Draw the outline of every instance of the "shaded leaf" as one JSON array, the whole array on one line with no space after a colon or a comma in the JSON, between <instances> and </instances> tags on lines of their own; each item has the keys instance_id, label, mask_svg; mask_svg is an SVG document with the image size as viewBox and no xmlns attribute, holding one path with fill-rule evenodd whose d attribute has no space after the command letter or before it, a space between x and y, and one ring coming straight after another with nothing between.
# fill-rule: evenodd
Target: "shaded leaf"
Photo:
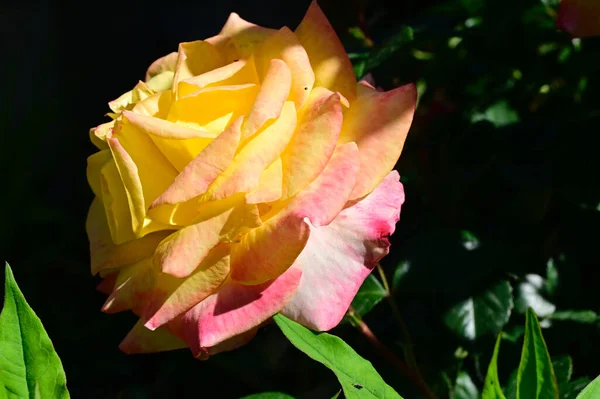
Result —
<instances>
[{"instance_id":1,"label":"shaded leaf","mask_svg":"<svg viewBox=\"0 0 600 399\"><path fill-rule=\"evenodd\" d=\"M553 259L549 259L547 263L546 274L545 289L550 295L554 294L558 286L558 281L559 277L557 268Z\"/></svg>"},{"instance_id":2,"label":"shaded leaf","mask_svg":"<svg viewBox=\"0 0 600 399\"><path fill-rule=\"evenodd\" d=\"M598 314L593 311L589 310L568 310L564 311L558 311L551 314L549 318L553 320L567 321L571 321L590 324L590 323L594 323L599 320Z\"/></svg>"},{"instance_id":3,"label":"shaded leaf","mask_svg":"<svg viewBox=\"0 0 600 399\"><path fill-rule=\"evenodd\" d=\"M385 289L376 277L370 274L365 280L353 300L351 305L358 314L362 316L369 312L382 300L386 297L387 293Z\"/></svg>"},{"instance_id":4,"label":"shaded leaf","mask_svg":"<svg viewBox=\"0 0 600 399\"><path fill-rule=\"evenodd\" d=\"M326 333L315 333L285 317L277 313L273 318L281 330L294 346L316 361L320 362L335 373L342 386L346 399L363 398L402 398L390 386L385 383L370 362L361 357L340 338Z\"/></svg>"},{"instance_id":5,"label":"shaded leaf","mask_svg":"<svg viewBox=\"0 0 600 399\"><path fill-rule=\"evenodd\" d=\"M482 395L482 399L506 399L502 391L498 375L497 361L499 352L500 344L502 339L502 335L500 333L497 338L492 357L489 364L487 374L485 379L483 392Z\"/></svg>"},{"instance_id":6,"label":"shaded leaf","mask_svg":"<svg viewBox=\"0 0 600 399\"><path fill-rule=\"evenodd\" d=\"M573 365L570 356L562 356L552 361L552 366L556 377L557 383L559 387L559 391L562 391L561 387L568 383L572 375L572 371Z\"/></svg>"},{"instance_id":7,"label":"shaded leaf","mask_svg":"<svg viewBox=\"0 0 600 399\"><path fill-rule=\"evenodd\" d=\"M455 305L446 313L444 318L446 325L458 335L467 339L473 340L487 333L494 333L499 331L507 322L509 318L513 307L512 294L512 289L510 285L507 281L502 281L480 295L468 299Z\"/></svg>"},{"instance_id":8,"label":"shaded leaf","mask_svg":"<svg viewBox=\"0 0 600 399\"><path fill-rule=\"evenodd\" d=\"M531 307L526 314L526 324L525 335L517 379L517 399L547 399L558 398L558 388L550 357L541 330L537 317Z\"/></svg>"},{"instance_id":9,"label":"shaded leaf","mask_svg":"<svg viewBox=\"0 0 600 399\"><path fill-rule=\"evenodd\" d=\"M506 100L501 100L487 108L483 113L474 113L471 117L471 122L474 123L481 121L489 121L497 127L501 127L519 122L520 119L518 114L510 105Z\"/></svg>"},{"instance_id":10,"label":"shaded leaf","mask_svg":"<svg viewBox=\"0 0 600 399\"><path fill-rule=\"evenodd\" d=\"M249 395L250 396L245 396L240 399L294 399L294 397L280 392L262 392L264 393L260 393Z\"/></svg>"},{"instance_id":11,"label":"shaded leaf","mask_svg":"<svg viewBox=\"0 0 600 399\"><path fill-rule=\"evenodd\" d=\"M405 275L409 272L410 268L410 263L407 261L403 261L398 264L393 274L392 281L392 288L393 290L397 289L400 284L401 281Z\"/></svg>"},{"instance_id":12,"label":"shaded leaf","mask_svg":"<svg viewBox=\"0 0 600 399\"><path fill-rule=\"evenodd\" d=\"M555 305L544 298L541 294L544 284L544 280L540 275L530 274L525 277L524 281L518 285L515 303L515 308L521 313L526 313L528 308L531 307L539 317L546 317L552 314L556 309Z\"/></svg>"},{"instance_id":13,"label":"shaded leaf","mask_svg":"<svg viewBox=\"0 0 600 399\"><path fill-rule=\"evenodd\" d=\"M474 383L468 373L462 371L457 375L454 391L453 399L479 399L479 391Z\"/></svg>"},{"instance_id":14,"label":"shaded leaf","mask_svg":"<svg viewBox=\"0 0 600 399\"><path fill-rule=\"evenodd\" d=\"M588 385L581 392L577 397L577 399L597 399L600 395L600 376L598 376Z\"/></svg>"},{"instance_id":15,"label":"shaded leaf","mask_svg":"<svg viewBox=\"0 0 600 399\"><path fill-rule=\"evenodd\" d=\"M7 263L5 267L5 292L4 305L0 318L0 381L12 396L26 398L37 397L57 399L69 397L66 385L66 377L59 358L40 320L27 303L14 278L11 268Z\"/></svg>"},{"instance_id":16,"label":"shaded leaf","mask_svg":"<svg viewBox=\"0 0 600 399\"><path fill-rule=\"evenodd\" d=\"M413 40L414 36L413 29L409 26L402 26L399 31L384 42L380 47L373 51L366 64L365 71L369 71L381 64L389 58L400 49Z\"/></svg>"},{"instance_id":17,"label":"shaded leaf","mask_svg":"<svg viewBox=\"0 0 600 399\"><path fill-rule=\"evenodd\" d=\"M591 380L587 377L583 377L570 382L564 387L563 387L560 393L562 399L576 399L578 394L581 393L584 388L590 384Z\"/></svg>"}]
</instances>

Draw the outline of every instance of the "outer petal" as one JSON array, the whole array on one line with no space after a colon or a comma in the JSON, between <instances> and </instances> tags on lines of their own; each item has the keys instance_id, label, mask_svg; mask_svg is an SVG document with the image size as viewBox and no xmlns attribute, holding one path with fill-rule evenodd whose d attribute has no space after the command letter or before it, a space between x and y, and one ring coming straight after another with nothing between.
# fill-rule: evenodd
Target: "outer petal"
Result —
<instances>
[{"instance_id":1,"label":"outer petal","mask_svg":"<svg viewBox=\"0 0 600 399\"><path fill-rule=\"evenodd\" d=\"M109 226L112 241L116 244L120 244L137 238L133 228L132 217L125 188L113 159L105 164L101 171L101 196Z\"/></svg>"},{"instance_id":2,"label":"outer petal","mask_svg":"<svg viewBox=\"0 0 600 399\"><path fill-rule=\"evenodd\" d=\"M260 284L277 277L286 271L294 262L304 248L310 235L309 227L305 220L292 212L280 212L259 227L252 230L242 237L239 243L233 244L231 248L231 279L244 284Z\"/></svg>"},{"instance_id":3,"label":"outer petal","mask_svg":"<svg viewBox=\"0 0 600 399\"><path fill-rule=\"evenodd\" d=\"M291 269L276 279L259 285L249 286L242 285L231 282L225 284L218 292L201 302L185 314L183 321L183 325L186 341L196 356L206 353L207 349L217 345L231 338L252 330L281 310L293 295L299 283L302 273L299 269Z\"/></svg>"},{"instance_id":4,"label":"outer petal","mask_svg":"<svg viewBox=\"0 0 600 399\"><path fill-rule=\"evenodd\" d=\"M282 180L283 176L282 167L282 162L280 158L277 158L262 174L257 188L246 195L246 202L250 204L257 204L276 201L280 199L282 194Z\"/></svg>"},{"instance_id":5,"label":"outer petal","mask_svg":"<svg viewBox=\"0 0 600 399\"><path fill-rule=\"evenodd\" d=\"M392 171L372 193L357 203L343 210L332 223L326 226L311 228L311 235L307 246L295 263L293 268L302 268L303 274L299 288L292 300L286 306L281 313L312 329L319 330L328 330L334 327L340 322L361 284L379 260L389 252L388 234L393 233L404 198L403 188L397 172Z\"/></svg>"},{"instance_id":6,"label":"outer petal","mask_svg":"<svg viewBox=\"0 0 600 399\"><path fill-rule=\"evenodd\" d=\"M241 196L216 203L208 203L204 212L200 212L206 219L185 227L163 240L156 250L155 257L155 262L161 266L163 272L181 278L189 276L200 264L214 247L226 239L233 236L237 236L236 232L249 230L260 225L257 211L252 212L257 206L240 204Z\"/></svg>"},{"instance_id":7,"label":"outer petal","mask_svg":"<svg viewBox=\"0 0 600 399\"><path fill-rule=\"evenodd\" d=\"M289 145L282 155L283 169L283 198L289 198L296 194L319 175L329 160L335 148L342 124L342 113L339 94L330 92L325 89L315 89L311 93L307 103L299 114L298 127Z\"/></svg>"},{"instance_id":8,"label":"outer petal","mask_svg":"<svg viewBox=\"0 0 600 399\"><path fill-rule=\"evenodd\" d=\"M178 55L177 51L169 54L158 59L151 64L146 73L145 77L145 81L148 82L152 78L164 72L170 71L174 72L176 67Z\"/></svg>"},{"instance_id":9,"label":"outer petal","mask_svg":"<svg viewBox=\"0 0 600 399\"><path fill-rule=\"evenodd\" d=\"M132 354L151 353L181 349L187 347L186 343L170 333L165 329L160 329L152 331L143 326L143 319L140 319L118 347L126 354Z\"/></svg>"},{"instance_id":10,"label":"outer petal","mask_svg":"<svg viewBox=\"0 0 600 399\"><path fill-rule=\"evenodd\" d=\"M302 21L295 32L300 42L308 54L315 76L315 86L326 88L334 92L339 92L346 98L351 101L356 97L356 80L352 65L338 37L317 3L313 1Z\"/></svg>"},{"instance_id":11,"label":"outer petal","mask_svg":"<svg viewBox=\"0 0 600 399\"><path fill-rule=\"evenodd\" d=\"M187 79L179 83L178 89L178 93L180 97L193 93L205 87L213 86L217 84L221 86L229 86L245 84L258 84L259 81L253 59L239 59L224 66Z\"/></svg>"},{"instance_id":12,"label":"outer petal","mask_svg":"<svg viewBox=\"0 0 600 399\"><path fill-rule=\"evenodd\" d=\"M244 139L253 135L269 120L278 118L289 95L292 81L292 74L284 61L277 59L272 59L269 64L269 68L248 117L244 121L242 128L242 132Z\"/></svg>"},{"instance_id":13,"label":"outer petal","mask_svg":"<svg viewBox=\"0 0 600 399\"><path fill-rule=\"evenodd\" d=\"M556 22L557 27L565 30L575 37L583 37L596 36L600 35L600 5L597 0L562 0L560 4L558 15Z\"/></svg>"},{"instance_id":14,"label":"outer petal","mask_svg":"<svg viewBox=\"0 0 600 399\"><path fill-rule=\"evenodd\" d=\"M355 143L349 143L337 147L324 170L316 179L297 195L293 198L288 207L301 217L308 217L314 226L321 226L329 224L339 213L344 207L354 187L359 167L359 156L358 149Z\"/></svg>"},{"instance_id":15,"label":"outer petal","mask_svg":"<svg viewBox=\"0 0 600 399\"><path fill-rule=\"evenodd\" d=\"M215 292L227 278L230 268L229 249L227 245L221 245L212 250L193 273L187 278L179 279L167 274L160 274L153 289L152 297L145 311L145 316L148 321L144 323L146 327L153 330L183 314Z\"/></svg>"},{"instance_id":16,"label":"outer petal","mask_svg":"<svg viewBox=\"0 0 600 399\"><path fill-rule=\"evenodd\" d=\"M292 78L291 89L289 95L289 100L294 101L297 109L301 109L308 97L313 87L315 80L315 76L308 55L296 36L286 27L284 27L269 37L257 50L255 54L258 73L262 79L266 75L269 65L269 61L273 59L281 59L286 63L291 73Z\"/></svg>"},{"instance_id":17,"label":"outer petal","mask_svg":"<svg viewBox=\"0 0 600 399\"><path fill-rule=\"evenodd\" d=\"M112 160L112 153L107 149L98 152L88 157L87 162L87 168L86 173L88 182L92 190L97 197L99 197L102 195L101 190L102 190L101 183L101 170L108 162Z\"/></svg>"},{"instance_id":18,"label":"outer petal","mask_svg":"<svg viewBox=\"0 0 600 399\"><path fill-rule=\"evenodd\" d=\"M114 313L132 309L137 315L141 315L150 297L154 281L154 271L151 258L148 258L129 266L122 268L119 272L113 290L101 310L107 313Z\"/></svg>"},{"instance_id":19,"label":"outer petal","mask_svg":"<svg viewBox=\"0 0 600 399\"><path fill-rule=\"evenodd\" d=\"M411 84L386 92L373 91L358 98L344 115L344 121L339 138L339 143L356 142L360 153L360 170L357 182L352 194L351 199L361 198L375 188L395 165L400 155L414 115L417 94L415 86Z\"/></svg>"},{"instance_id":20,"label":"outer petal","mask_svg":"<svg viewBox=\"0 0 600 399\"><path fill-rule=\"evenodd\" d=\"M168 235L172 233L171 231L157 232L149 234L142 238L126 242L119 245L114 244L111 237L107 219L103 205L99 198L95 198L90 208L86 223L86 229L90 243L91 269L94 275L102 271L136 263L142 260L153 256L155 250L159 243Z\"/></svg>"}]
</instances>

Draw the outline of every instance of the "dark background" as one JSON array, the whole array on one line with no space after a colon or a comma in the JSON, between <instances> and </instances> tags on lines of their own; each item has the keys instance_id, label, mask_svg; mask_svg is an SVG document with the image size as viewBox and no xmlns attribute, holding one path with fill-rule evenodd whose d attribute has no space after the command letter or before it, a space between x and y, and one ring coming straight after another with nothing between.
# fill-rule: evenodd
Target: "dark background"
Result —
<instances>
[{"instance_id":1,"label":"dark background","mask_svg":"<svg viewBox=\"0 0 600 399\"><path fill-rule=\"evenodd\" d=\"M554 29L554 2L533 0L373 1L320 0L320 4L349 51L358 54L389 50L383 59L368 66L379 86L388 89L412 81L420 83L420 104L399 167L408 196L393 242L392 252L382 263L390 274L404 261L411 266L398 288L396 298L415 343L415 350L426 378L444 398L445 377L456 372L455 348L461 346L471 353L462 366L480 386L493 345L493 335L471 343L462 340L446 328L441 317L450 306L504 278L516 286L527 273L544 274L549 257L556 261L560 277L559 289L551 300L559 309L598 310L598 243L600 223L599 137L600 107L599 94L600 43L596 38L573 43L566 33ZM105 298L94 290L99 280L90 276L85 218L92 195L85 178L86 158L96 150L88 140L88 129L105 121L106 103L133 87L153 60L176 49L178 43L216 35L232 10L251 22L270 27L297 26L310 2L306 1L221 1L213 2L81 2L73 5L57 2L4 2L0 5L1 77L0 139L1 195L0 255L9 262L28 301L41 318L63 362L73 398L236 397L267 390L281 390L304 398L330 398L338 389L333 375L292 349L273 326L267 327L246 348L202 362L194 360L187 350L155 355L125 356L116 348L136 319L130 314L105 315L99 310ZM600 372L599 325L562 322L544 331L551 355L572 355L575 375L595 377ZM381 361L347 323L334 330L377 366L388 383L407 398L418 397L407 382ZM382 303L366 319L374 331L398 354L396 327ZM513 364L500 373L504 381L516 366L520 344L507 344L503 362ZM480 243L476 251L465 251L464 242L470 233ZM406 42L399 33L410 25L415 39ZM522 316L515 311L511 323L522 325ZM455 47L448 46L455 36L462 40ZM354 33L359 26L368 39Z\"/></svg>"}]
</instances>

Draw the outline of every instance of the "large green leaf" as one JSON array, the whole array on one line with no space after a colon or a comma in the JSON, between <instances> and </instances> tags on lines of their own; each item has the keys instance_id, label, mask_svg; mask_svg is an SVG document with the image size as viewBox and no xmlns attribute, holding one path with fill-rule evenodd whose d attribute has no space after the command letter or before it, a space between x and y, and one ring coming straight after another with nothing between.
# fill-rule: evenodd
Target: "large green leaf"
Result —
<instances>
[{"instance_id":1,"label":"large green leaf","mask_svg":"<svg viewBox=\"0 0 600 399\"><path fill-rule=\"evenodd\" d=\"M525 335L517 379L517 399L558 399L559 396L557 382L553 369L551 360L541 330L537 317L534 312L533 309L529 308L526 315L526 324Z\"/></svg>"},{"instance_id":2,"label":"large green leaf","mask_svg":"<svg viewBox=\"0 0 600 399\"><path fill-rule=\"evenodd\" d=\"M362 316L366 314L382 300L386 297L387 293L385 289L376 277L371 274L364 281L352 302L351 306L358 314Z\"/></svg>"},{"instance_id":3,"label":"large green leaf","mask_svg":"<svg viewBox=\"0 0 600 399\"><path fill-rule=\"evenodd\" d=\"M600 376L598 376L587 386L583 390L577 397L577 399L596 399L600 397Z\"/></svg>"},{"instance_id":4,"label":"large green leaf","mask_svg":"<svg viewBox=\"0 0 600 399\"><path fill-rule=\"evenodd\" d=\"M497 338L492 357L489 364L487 374L485 379L483 392L482 395L482 399L506 399L502 391L498 375L497 361L499 352L500 345L502 338L502 334L499 334Z\"/></svg>"},{"instance_id":5,"label":"large green leaf","mask_svg":"<svg viewBox=\"0 0 600 399\"><path fill-rule=\"evenodd\" d=\"M69 397L66 385L66 377L59 358L40 320L27 303L15 280L11 268L6 263L5 272L6 277L4 305L0 318L0 381L10 398L27 398L60 399Z\"/></svg>"},{"instance_id":6,"label":"large green leaf","mask_svg":"<svg viewBox=\"0 0 600 399\"><path fill-rule=\"evenodd\" d=\"M513 307L512 294L512 289L510 285L507 281L502 281L480 295L466 300L457 304L446 313L444 318L446 325L458 335L470 340L474 340L487 333L496 333L506 324L509 318Z\"/></svg>"},{"instance_id":7,"label":"large green leaf","mask_svg":"<svg viewBox=\"0 0 600 399\"><path fill-rule=\"evenodd\" d=\"M401 399L400 395L384 382L371 363L360 356L340 338L326 333L315 333L279 314L273 317L278 326L293 345L313 359L321 363L334 372L341 384L346 398L351 399L373 398L382 399Z\"/></svg>"}]
</instances>

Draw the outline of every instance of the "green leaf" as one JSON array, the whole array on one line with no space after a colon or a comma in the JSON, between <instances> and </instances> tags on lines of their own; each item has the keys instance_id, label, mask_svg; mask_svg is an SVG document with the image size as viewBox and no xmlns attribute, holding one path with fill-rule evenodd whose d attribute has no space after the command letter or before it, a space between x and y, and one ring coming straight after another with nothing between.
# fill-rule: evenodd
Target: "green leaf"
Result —
<instances>
[{"instance_id":1,"label":"green leaf","mask_svg":"<svg viewBox=\"0 0 600 399\"><path fill-rule=\"evenodd\" d=\"M576 399L577 395L582 392L587 385L591 383L591 380L587 377L583 377L570 382L566 386L562 388L560 392L561 396L561 399Z\"/></svg>"},{"instance_id":2,"label":"green leaf","mask_svg":"<svg viewBox=\"0 0 600 399\"><path fill-rule=\"evenodd\" d=\"M340 390L330 399L337 399L340 395L342 391Z\"/></svg>"},{"instance_id":3,"label":"green leaf","mask_svg":"<svg viewBox=\"0 0 600 399\"><path fill-rule=\"evenodd\" d=\"M540 294L544 286L544 280L540 275L530 274L525 277L524 281L519 284L517 288L515 307L519 313L526 313L528 308L531 307L539 317L546 317L552 314L556 309L555 305L551 303Z\"/></svg>"},{"instance_id":4,"label":"green leaf","mask_svg":"<svg viewBox=\"0 0 600 399\"><path fill-rule=\"evenodd\" d=\"M394 290L398 288L402 279L406 276L410 269L410 263L407 261L403 261L398 264L393 274L392 281L392 289Z\"/></svg>"},{"instance_id":5,"label":"green leaf","mask_svg":"<svg viewBox=\"0 0 600 399\"><path fill-rule=\"evenodd\" d=\"M573 370L572 359L568 356L562 356L557 358L552 361L552 366L556 377L557 383L559 387L559 392L562 391L561 387L568 383L572 375L572 368Z\"/></svg>"},{"instance_id":6,"label":"green leaf","mask_svg":"<svg viewBox=\"0 0 600 399\"><path fill-rule=\"evenodd\" d=\"M40 320L27 303L15 280L10 266L6 263L5 270L5 291L4 306L0 316L0 381L6 391L11 393L11 397L54 399L69 398L66 386L66 377L59 358Z\"/></svg>"},{"instance_id":7,"label":"green leaf","mask_svg":"<svg viewBox=\"0 0 600 399\"><path fill-rule=\"evenodd\" d=\"M597 322L600 318L596 312L589 310L567 310L565 311L557 311L552 314L547 318L554 320L567 321L571 321L588 324Z\"/></svg>"},{"instance_id":8,"label":"green leaf","mask_svg":"<svg viewBox=\"0 0 600 399\"><path fill-rule=\"evenodd\" d=\"M457 375L454 391L453 399L479 399L479 391L474 383L468 373L462 371Z\"/></svg>"},{"instance_id":9,"label":"green leaf","mask_svg":"<svg viewBox=\"0 0 600 399\"><path fill-rule=\"evenodd\" d=\"M240 399L294 399L294 397L284 393L278 392L262 392L264 393L260 393L249 395L250 396L245 396Z\"/></svg>"},{"instance_id":10,"label":"green leaf","mask_svg":"<svg viewBox=\"0 0 600 399\"><path fill-rule=\"evenodd\" d=\"M526 314L526 324L525 335L517 379L517 399L549 399L558 398L558 388L550 357L541 330L537 317L534 312L530 307Z\"/></svg>"},{"instance_id":11,"label":"green leaf","mask_svg":"<svg viewBox=\"0 0 600 399\"><path fill-rule=\"evenodd\" d=\"M487 374L485 379L483 392L482 395L482 399L506 399L502 391L498 375L497 361L499 352L500 345L502 338L502 334L499 334L497 338L492 357L489 364Z\"/></svg>"},{"instance_id":12,"label":"green leaf","mask_svg":"<svg viewBox=\"0 0 600 399\"><path fill-rule=\"evenodd\" d=\"M399 31L387 40L377 49L372 53L366 64L366 71L369 71L381 64L402 48L408 43L412 41L414 37L413 29L409 26L402 26Z\"/></svg>"},{"instance_id":13,"label":"green leaf","mask_svg":"<svg viewBox=\"0 0 600 399\"><path fill-rule=\"evenodd\" d=\"M446 325L458 335L470 340L474 340L487 333L496 333L506 324L509 318L513 307L512 294L512 289L510 285L507 281L502 281L480 295L459 303L453 307L445 314L444 318Z\"/></svg>"},{"instance_id":14,"label":"green leaf","mask_svg":"<svg viewBox=\"0 0 600 399\"><path fill-rule=\"evenodd\" d=\"M275 322L294 346L316 361L320 362L335 373L342 386L346 399L376 398L381 399L387 398L401 399L401 396L385 383L370 362L361 357L340 338L326 333L315 333L277 313L274 317Z\"/></svg>"},{"instance_id":15,"label":"green leaf","mask_svg":"<svg viewBox=\"0 0 600 399\"><path fill-rule=\"evenodd\" d=\"M581 392L577 397L577 399L597 399L600 395L600 376L598 376L588 385Z\"/></svg>"},{"instance_id":16,"label":"green leaf","mask_svg":"<svg viewBox=\"0 0 600 399\"><path fill-rule=\"evenodd\" d=\"M519 115L506 100L501 100L486 109L483 113L474 113L471 117L471 122L473 123L478 122L483 120L488 121L495 125L497 127L505 126L519 122Z\"/></svg>"},{"instance_id":17,"label":"green leaf","mask_svg":"<svg viewBox=\"0 0 600 399\"><path fill-rule=\"evenodd\" d=\"M358 314L362 316L369 312L382 300L386 297L387 293L385 289L376 277L370 274L365 280L353 300L351 305Z\"/></svg>"},{"instance_id":18,"label":"green leaf","mask_svg":"<svg viewBox=\"0 0 600 399\"><path fill-rule=\"evenodd\" d=\"M552 257L547 263L545 288L547 293L551 295L555 293L558 286L558 278L559 280L558 270Z\"/></svg>"}]
</instances>

